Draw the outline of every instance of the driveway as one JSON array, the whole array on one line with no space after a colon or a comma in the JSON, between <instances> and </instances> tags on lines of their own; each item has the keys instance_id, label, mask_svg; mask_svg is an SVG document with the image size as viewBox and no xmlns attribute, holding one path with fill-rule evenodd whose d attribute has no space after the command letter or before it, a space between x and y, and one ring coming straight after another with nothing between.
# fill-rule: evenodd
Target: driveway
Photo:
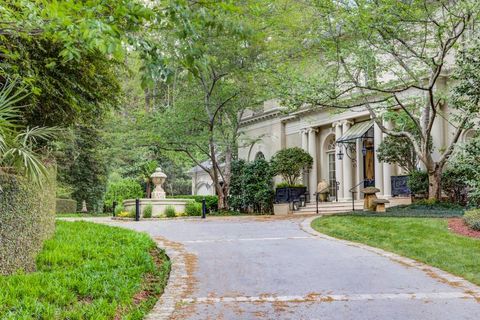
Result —
<instances>
[{"instance_id":1,"label":"driveway","mask_svg":"<svg viewBox=\"0 0 480 320\"><path fill-rule=\"evenodd\" d=\"M320 235L309 229L309 223L302 218L278 218L231 217L219 218L132 222L102 220L106 223L147 232L173 255L173 268L167 295L173 300L156 309L150 318L154 319L173 311L172 319L408 319L478 319L480 312L480 300L477 288L464 281L450 277L435 269L376 250Z\"/></svg>"}]
</instances>

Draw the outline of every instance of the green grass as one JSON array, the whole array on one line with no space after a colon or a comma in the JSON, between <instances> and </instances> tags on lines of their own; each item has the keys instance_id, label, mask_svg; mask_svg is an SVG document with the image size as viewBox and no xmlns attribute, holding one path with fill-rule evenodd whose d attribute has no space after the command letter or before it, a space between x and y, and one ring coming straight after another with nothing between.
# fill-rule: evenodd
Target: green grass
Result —
<instances>
[{"instance_id":1,"label":"green grass","mask_svg":"<svg viewBox=\"0 0 480 320\"><path fill-rule=\"evenodd\" d=\"M432 218L383 217L342 216L332 216L315 219L312 223L312 227L316 230L331 236L362 243L387 250L425 263L462 277L480 286L480 240L461 236L451 233L448 229L448 223L446 219Z\"/></svg>"},{"instance_id":2,"label":"green grass","mask_svg":"<svg viewBox=\"0 0 480 320\"><path fill-rule=\"evenodd\" d=\"M55 217L62 218L76 218L95 217L107 217L112 216L112 214L106 213L59 213L55 215L57 216Z\"/></svg>"},{"instance_id":3,"label":"green grass","mask_svg":"<svg viewBox=\"0 0 480 320\"><path fill-rule=\"evenodd\" d=\"M0 319L113 319L117 316L122 319L141 319L152 307L165 286L170 268L170 263L163 252L159 251L153 241L147 235L127 230L84 222L66 222L58 221L54 238L46 242L43 249L37 258L37 271L29 274L17 274L9 276L0 276ZM133 297L140 292L148 292L147 298L139 302Z\"/></svg>"}]
</instances>

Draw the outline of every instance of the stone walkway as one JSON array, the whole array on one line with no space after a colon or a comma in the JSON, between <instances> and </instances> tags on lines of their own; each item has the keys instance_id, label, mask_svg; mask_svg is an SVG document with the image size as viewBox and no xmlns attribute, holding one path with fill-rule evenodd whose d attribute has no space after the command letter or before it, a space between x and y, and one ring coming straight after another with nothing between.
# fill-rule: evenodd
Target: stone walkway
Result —
<instances>
[{"instance_id":1,"label":"stone walkway","mask_svg":"<svg viewBox=\"0 0 480 320\"><path fill-rule=\"evenodd\" d=\"M477 319L480 311L480 288L442 271L396 255L366 246L336 239L318 233L309 227L312 218L238 217L220 218L151 221L131 222L99 219L95 221L128 228L149 233L165 249L172 260L172 271L167 290L147 319L423 319Z\"/></svg>"}]
</instances>

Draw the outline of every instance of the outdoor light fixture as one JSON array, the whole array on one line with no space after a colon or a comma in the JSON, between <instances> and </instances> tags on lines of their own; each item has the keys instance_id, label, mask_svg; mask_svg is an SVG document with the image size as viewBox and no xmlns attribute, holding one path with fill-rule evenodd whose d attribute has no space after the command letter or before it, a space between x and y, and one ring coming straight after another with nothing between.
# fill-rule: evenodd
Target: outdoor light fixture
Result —
<instances>
[{"instance_id":1,"label":"outdoor light fixture","mask_svg":"<svg viewBox=\"0 0 480 320\"><path fill-rule=\"evenodd\" d=\"M367 149L365 145L363 145L362 152L363 156L366 156L367 152Z\"/></svg>"},{"instance_id":2,"label":"outdoor light fixture","mask_svg":"<svg viewBox=\"0 0 480 320\"><path fill-rule=\"evenodd\" d=\"M344 152L343 154L341 147L339 151L337 154L338 160L343 160Z\"/></svg>"}]
</instances>

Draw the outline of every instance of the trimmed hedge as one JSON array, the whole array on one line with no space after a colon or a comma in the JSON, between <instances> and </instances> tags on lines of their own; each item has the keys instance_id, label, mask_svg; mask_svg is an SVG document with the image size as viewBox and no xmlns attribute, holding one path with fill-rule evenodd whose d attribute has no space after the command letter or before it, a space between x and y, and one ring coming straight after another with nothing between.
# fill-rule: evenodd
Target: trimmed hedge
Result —
<instances>
[{"instance_id":1,"label":"trimmed hedge","mask_svg":"<svg viewBox=\"0 0 480 320\"><path fill-rule=\"evenodd\" d=\"M201 216L202 214L202 204L194 201L187 203L185 209L185 214L188 216Z\"/></svg>"},{"instance_id":2,"label":"trimmed hedge","mask_svg":"<svg viewBox=\"0 0 480 320\"><path fill-rule=\"evenodd\" d=\"M40 187L22 177L11 175L0 174L0 185L4 191L0 195L0 274L7 275L19 270L27 272L35 270L35 258L42 248L43 242L52 236L55 230L55 170L50 169L50 178L43 181L43 185Z\"/></svg>"},{"instance_id":3,"label":"trimmed hedge","mask_svg":"<svg viewBox=\"0 0 480 320\"><path fill-rule=\"evenodd\" d=\"M218 209L218 196L210 196L190 195L180 195L178 196L169 196L166 198L177 199L192 199L196 201L194 202L201 203L202 203L202 201L205 197L206 203L206 207L208 212L216 212Z\"/></svg>"},{"instance_id":4,"label":"trimmed hedge","mask_svg":"<svg viewBox=\"0 0 480 320\"><path fill-rule=\"evenodd\" d=\"M472 210L466 211L464 215L464 220L469 227L475 230L476 230L480 231L480 209L474 209Z\"/></svg>"},{"instance_id":5,"label":"trimmed hedge","mask_svg":"<svg viewBox=\"0 0 480 320\"><path fill-rule=\"evenodd\" d=\"M56 202L56 213L62 214L65 213L75 213L77 210L77 201L72 199L58 199L57 197Z\"/></svg>"}]
</instances>

